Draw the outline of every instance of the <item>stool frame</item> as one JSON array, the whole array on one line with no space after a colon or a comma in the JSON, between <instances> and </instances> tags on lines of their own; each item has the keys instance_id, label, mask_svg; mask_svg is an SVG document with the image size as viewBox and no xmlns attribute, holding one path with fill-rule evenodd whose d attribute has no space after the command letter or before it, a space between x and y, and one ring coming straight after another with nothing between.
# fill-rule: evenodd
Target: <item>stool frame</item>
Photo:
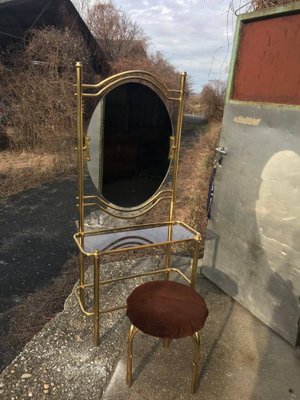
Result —
<instances>
[{"instance_id":1,"label":"stool frame","mask_svg":"<svg viewBox=\"0 0 300 400\"><path fill-rule=\"evenodd\" d=\"M199 373L200 363L201 350L200 341L200 331L194 333L191 337L194 343L193 367L192 375L191 388L191 393L194 394L197 390L197 386ZM133 381L132 375L133 353L133 340L135 336L140 330L132 324L130 327L127 339L127 352L126 375L126 384L131 388ZM169 341L167 340L163 339L165 343ZM164 347L168 347L166 344Z\"/></svg>"}]
</instances>

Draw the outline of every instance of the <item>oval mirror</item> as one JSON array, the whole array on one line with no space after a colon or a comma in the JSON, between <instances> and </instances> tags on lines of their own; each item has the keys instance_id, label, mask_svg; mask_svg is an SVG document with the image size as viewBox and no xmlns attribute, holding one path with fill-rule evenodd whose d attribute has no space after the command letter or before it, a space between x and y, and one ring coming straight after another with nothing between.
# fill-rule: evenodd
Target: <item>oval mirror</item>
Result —
<instances>
[{"instance_id":1,"label":"oval mirror","mask_svg":"<svg viewBox=\"0 0 300 400\"><path fill-rule=\"evenodd\" d=\"M133 207L141 204L153 196L161 185L168 171L169 165L168 155L169 151L169 138L172 134L172 125L168 111L164 103L156 92L142 83L128 82L111 89L99 102L92 115L88 129L88 135L90 139L90 161L88 161L88 169L92 180L101 195L109 202L123 208Z\"/></svg>"}]
</instances>

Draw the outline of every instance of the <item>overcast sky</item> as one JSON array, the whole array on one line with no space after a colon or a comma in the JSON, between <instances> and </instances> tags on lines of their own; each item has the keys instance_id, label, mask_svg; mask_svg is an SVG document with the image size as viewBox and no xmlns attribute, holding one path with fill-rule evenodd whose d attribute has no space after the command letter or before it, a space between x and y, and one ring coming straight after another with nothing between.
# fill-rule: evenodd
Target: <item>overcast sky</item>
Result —
<instances>
[{"instance_id":1,"label":"overcast sky","mask_svg":"<svg viewBox=\"0 0 300 400\"><path fill-rule=\"evenodd\" d=\"M115 4L125 12L131 19L139 24L151 39L154 49L161 51L170 63L181 71L186 71L190 77L195 91L199 91L204 84L211 80L226 80L228 67L230 60L235 23L234 13L229 8L230 0L114 0ZM246 2L242 0L234 0L235 9Z\"/></svg>"}]
</instances>

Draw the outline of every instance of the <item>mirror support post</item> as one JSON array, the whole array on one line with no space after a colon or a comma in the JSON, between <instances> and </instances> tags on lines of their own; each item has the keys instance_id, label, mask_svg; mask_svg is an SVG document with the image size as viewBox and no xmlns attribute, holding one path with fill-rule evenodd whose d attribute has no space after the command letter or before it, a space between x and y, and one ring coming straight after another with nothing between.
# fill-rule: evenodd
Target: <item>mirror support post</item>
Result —
<instances>
[{"instance_id":1,"label":"mirror support post","mask_svg":"<svg viewBox=\"0 0 300 400\"><path fill-rule=\"evenodd\" d=\"M76 66L76 85L77 107L77 152L78 174L78 200L79 218L78 222L79 234L83 233L84 229L84 222L83 199L84 194L83 181L83 120L82 111L83 113L82 105L82 63L77 61ZM80 253L79 281L80 293L80 300L83 307L84 305L84 258L82 253Z\"/></svg>"},{"instance_id":2,"label":"mirror support post","mask_svg":"<svg viewBox=\"0 0 300 400\"><path fill-rule=\"evenodd\" d=\"M83 226L83 131L82 102L82 65L79 61L76 64L76 85L77 107L77 150L78 158L77 156L78 168L78 183L79 217L79 232L82 233L84 229Z\"/></svg>"},{"instance_id":3,"label":"mirror support post","mask_svg":"<svg viewBox=\"0 0 300 400\"><path fill-rule=\"evenodd\" d=\"M175 142L175 152L174 159L172 187L172 196L170 210L169 220L172 221L174 220L174 215L176 188L177 179L178 173L179 155L181 139L182 126L184 110L184 101L186 81L186 72L181 73L180 92L180 98L178 115L177 122Z\"/></svg>"},{"instance_id":4,"label":"mirror support post","mask_svg":"<svg viewBox=\"0 0 300 400\"><path fill-rule=\"evenodd\" d=\"M175 152L173 160L173 166L172 189L172 195L170 207L169 217L169 221L174 222L175 199L176 191L176 186L178 173L179 157L181 138L182 126L184 110L184 103L186 80L186 72L181 73L180 90L180 96L178 116L177 121L175 141L175 146L173 143L173 147ZM171 245L169 244L167 245L166 254L165 266L168 270L170 268L171 250ZM170 242L172 239L172 225L170 225L168 229L168 241ZM166 273L166 279L170 278L169 277L169 272Z\"/></svg>"}]
</instances>

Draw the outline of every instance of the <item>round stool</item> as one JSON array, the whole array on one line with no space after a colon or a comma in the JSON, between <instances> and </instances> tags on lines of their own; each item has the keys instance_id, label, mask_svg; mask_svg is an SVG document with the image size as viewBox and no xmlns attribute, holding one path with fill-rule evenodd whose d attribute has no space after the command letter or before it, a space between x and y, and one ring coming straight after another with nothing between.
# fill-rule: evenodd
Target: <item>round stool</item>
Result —
<instances>
[{"instance_id":1,"label":"round stool","mask_svg":"<svg viewBox=\"0 0 300 400\"><path fill-rule=\"evenodd\" d=\"M167 339L172 339L181 338L189 336L193 338L195 342L194 367L192 388L192 392L195 392L200 359L200 338L199 331L203 328L208 314L208 310L204 299L193 288L177 282L165 280L151 281L141 285L134 289L127 300L127 315L132 324L128 337L127 379L127 383L131 386L132 380L132 342L134 337L138 330L155 337Z\"/></svg>"}]
</instances>

